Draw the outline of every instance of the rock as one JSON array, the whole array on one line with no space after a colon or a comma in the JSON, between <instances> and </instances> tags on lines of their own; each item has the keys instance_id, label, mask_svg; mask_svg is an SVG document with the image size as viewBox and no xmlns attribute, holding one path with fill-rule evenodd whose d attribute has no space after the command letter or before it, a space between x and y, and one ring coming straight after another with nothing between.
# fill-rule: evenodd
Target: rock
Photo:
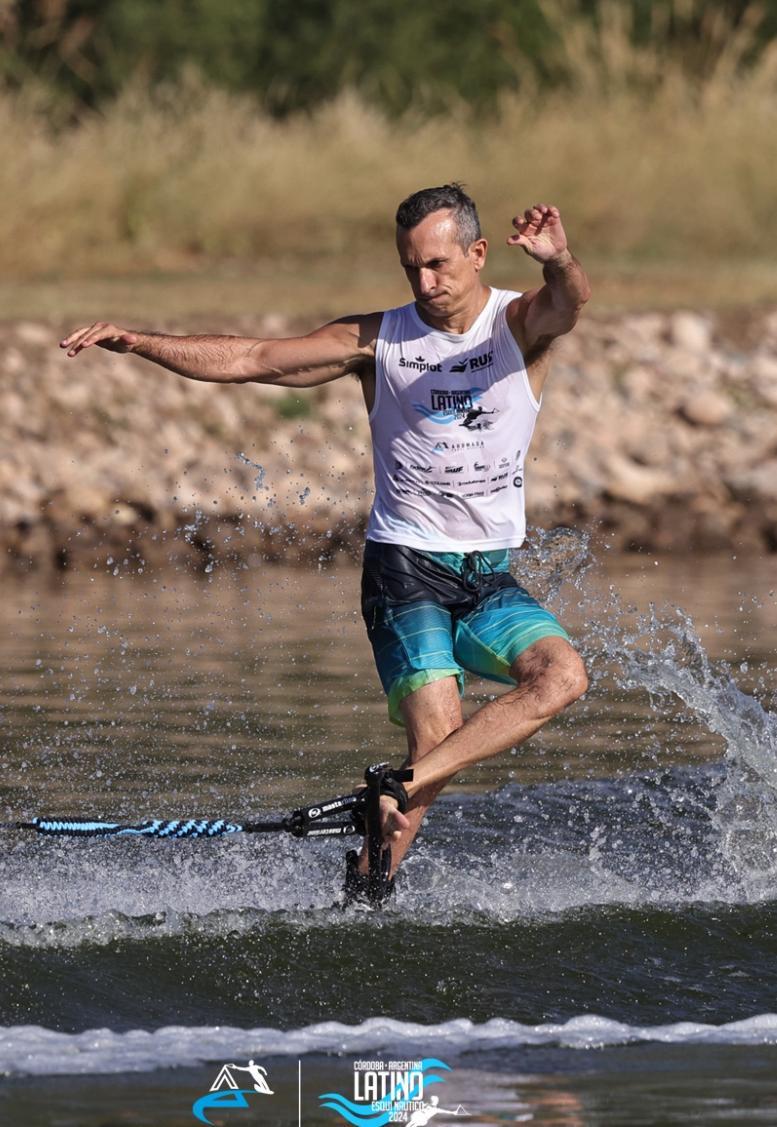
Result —
<instances>
[{"instance_id":1,"label":"rock","mask_svg":"<svg viewBox=\"0 0 777 1127\"><path fill-rule=\"evenodd\" d=\"M627 370L622 377L622 387L628 398L640 402L646 401L654 394L658 381L654 370L644 365L635 365Z\"/></svg>"},{"instance_id":2,"label":"rock","mask_svg":"<svg viewBox=\"0 0 777 1127\"><path fill-rule=\"evenodd\" d=\"M761 464L728 476L724 481L734 496L744 501L754 501L759 500L773 502L777 502L777 458L773 458Z\"/></svg>"},{"instance_id":3,"label":"rock","mask_svg":"<svg viewBox=\"0 0 777 1127\"><path fill-rule=\"evenodd\" d=\"M52 346L57 343L52 330L49 326L34 322L20 321L15 326L15 334L18 340L26 345L39 346Z\"/></svg>"},{"instance_id":4,"label":"rock","mask_svg":"<svg viewBox=\"0 0 777 1127\"><path fill-rule=\"evenodd\" d=\"M695 353L709 351L712 336L711 327L708 317L695 313L680 311L670 316L669 331L669 339L675 346Z\"/></svg>"},{"instance_id":5,"label":"rock","mask_svg":"<svg viewBox=\"0 0 777 1127\"><path fill-rule=\"evenodd\" d=\"M28 321L1 329L0 442L0 562L34 560L53 567L60 550L79 564L133 543L163 564L176 552L197 566L203 537L212 537L214 552L232 560L265 553L281 558L314 558L335 543L357 544L371 501L369 430L358 383L350 378L299 394L308 411L285 410L294 390L269 387L222 387L182 380L134 358L93 351L73 365L56 347L56 333L47 326ZM683 312L583 317L576 331L559 344L527 469L527 499L530 522L591 521L608 527L615 543L681 549L748 542L777 550L777 311L755 312L749 334L732 342L712 315ZM285 320L242 319L241 335L269 336L306 329ZM245 514L245 537L233 527L237 513Z\"/></svg>"},{"instance_id":6,"label":"rock","mask_svg":"<svg viewBox=\"0 0 777 1127\"><path fill-rule=\"evenodd\" d=\"M769 406L777 408L777 356L762 353L755 356L751 365L749 374L751 375L754 388L760 396Z\"/></svg>"},{"instance_id":7,"label":"rock","mask_svg":"<svg viewBox=\"0 0 777 1127\"><path fill-rule=\"evenodd\" d=\"M638 505L644 505L656 498L686 492L687 482L676 480L674 476L661 470L640 465L627 459L617 452L611 452L606 459L605 465L608 472L606 491L609 496Z\"/></svg>"},{"instance_id":8,"label":"rock","mask_svg":"<svg viewBox=\"0 0 777 1127\"><path fill-rule=\"evenodd\" d=\"M708 390L702 390L695 393L692 392L681 398L678 408L680 415L688 422L696 426L709 427L716 427L727 421L732 413L732 404L728 397L719 392Z\"/></svg>"},{"instance_id":9,"label":"rock","mask_svg":"<svg viewBox=\"0 0 777 1127\"><path fill-rule=\"evenodd\" d=\"M663 358L661 365L669 378L680 383L695 382L705 382L705 378L710 376L708 364L708 355L703 352L691 352L685 349L671 348Z\"/></svg>"},{"instance_id":10,"label":"rock","mask_svg":"<svg viewBox=\"0 0 777 1127\"><path fill-rule=\"evenodd\" d=\"M3 350L2 368L7 375L16 376L24 372L27 366L27 362L22 353L16 348L11 347Z\"/></svg>"}]
</instances>

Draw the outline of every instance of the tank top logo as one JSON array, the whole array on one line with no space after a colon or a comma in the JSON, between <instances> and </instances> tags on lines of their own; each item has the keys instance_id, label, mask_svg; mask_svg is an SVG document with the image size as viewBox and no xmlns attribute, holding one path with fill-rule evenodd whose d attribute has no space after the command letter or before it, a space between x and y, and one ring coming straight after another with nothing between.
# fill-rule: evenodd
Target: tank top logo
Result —
<instances>
[{"instance_id":1,"label":"tank top logo","mask_svg":"<svg viewBox=\"0 0 777 1127\"><path fill-rule=\"evenodd\" d=\"M459 373L469 371L481 371L493 365L493 360L494 354L492 349L490 351L477 355L466 357L452 365L450 369L451 373Z\"/></svg>"},{"instance_id":2,"label":"tank top logo","mask_svg":"<svg viewBox=\"0 0 777 1127\"><path fill-rule=\"evenodd\" d=\"M432 388L429 393L430 405L417 402L413 404L414 410L425 418L436 423L447 425L455 423L471 431L490 430L494 423L493 419L489 417L498 414L498 409L487 410L478 402L484 394L484 389L477 387L466 389L448 389Z\"/></svg>"},{"instance_id":3,"label":"tank top logo","mask_svg":"<svg viewBox=\"0 0 777 1127\"><path fill-rule=\"evenodd\" d=\"M432 388L429 392L429 403L414 402L413 407L416 412L432 422L447 425L461 421L471 415L477 404L484 394L484 389L480 387L471 387L466 389Z\"/></svg>"},{"instance_id":4,"label":"tank top logo","mask_svg":"<svg viewBox=\"0 0 777 1127\"><path fill-rule=\"evenodd\" d=\"M412 360L407 360L404 356L400 355L398 364L402 368L408 368L423 372L429 371L434 372L442 372L442 363L433 364L425 360L423 356L419 356Z\"/></svg>"}]
</instances>

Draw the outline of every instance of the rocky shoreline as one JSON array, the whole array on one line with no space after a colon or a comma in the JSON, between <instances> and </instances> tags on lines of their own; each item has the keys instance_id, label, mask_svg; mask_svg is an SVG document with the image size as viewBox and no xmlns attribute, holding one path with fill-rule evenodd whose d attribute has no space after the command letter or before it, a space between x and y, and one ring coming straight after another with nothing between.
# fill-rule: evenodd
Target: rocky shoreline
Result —
<instances>
[{"instance_id":1,"label":"rocky shoreline","mask_svg":"<svg viewBox=\"0 0 777 1127\"><path fill-rule=\"evenodd\" d=\"M0 568L8 572L45 568L97 567L142 569L174 562L208 570L228 562L239 566L261 560L324 560L340 549L357 554L371 500L372 480L368 425L357 380L348 378L310 391L194 383L137 360L96 350L69 362L56 346L63 326L26 321L0 326ZM560 524L597 528L616 549L686 552L722 550L777 552L777 309L727 316L687 311L585 317L574 333L559 343L527 467L527 508L530 524ZM307 328L276 317L217 326L221 330L256 335L285 335Z\"/></svg>"}]
</instances>

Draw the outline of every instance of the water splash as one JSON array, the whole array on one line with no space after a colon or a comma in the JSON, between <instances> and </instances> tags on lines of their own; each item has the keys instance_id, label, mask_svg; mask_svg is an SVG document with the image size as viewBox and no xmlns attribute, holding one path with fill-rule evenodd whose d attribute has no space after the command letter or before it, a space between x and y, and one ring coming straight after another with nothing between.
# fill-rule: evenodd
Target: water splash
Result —
<instances>
[{"instance_id":1,"label":"water splash","mask_svg":"<svg viewBox=\"0 0 777 1127\"><path fill-rule=\"evenodd\" d=\"M515 557L513 573L545 603L560 602L565 582L580 595L589 620L581 649L592 676L593 690L608 677L621 689L647 691L656 720L667 714L679 700L685 708L687 721L698 723L724 740L724 774L716 784L710 822L718 837L719 858L723 870L742 886L743 895L772 895L777 870L777 716L737 686L731 668L724 662L713 665L690 617L679 607L658 608L651 604L647 613L636 616L611 585L604 597L593 594L587 579L596 562L591 552L589 535L569 529L554 529L547 532L536 530L528 542L528 552Z\"/></svg>"},{"instance_id":2,"label":"water splash","mask_svg":"<svg viewBox=\"0 0 777 1127\"><path fill-rule=\"evenodd\" d=\"M429 922L481 916L503 920L590 907L720 901L743 903L773 898L777 851L777 720L753 697L740 690L729 667L711 662L689 617L675 608L651 609L640 616L597 576L588 536L562 529L533 534L517 565L521 581L556 607L572 599L584 608L588 621L582 646L592 677L592 696L609 682L645 702L646 728L655 725L656 770L636 776L507 788L495 796L448 796L431 812L428 841L408 859L408 879L395 910L416 912ZM340 919L332 910L342 881L342 851L276 850L270 863L256 866L264 852L232 842L224 849L179 846L130 850L102 843L61 846L21 840L0 859L0 916L20 944L108 941L140 921L157 920L151 931L217 927L239 914L248 928L255 926L256 913L294 912ZM687 725L717 733L724 753L720 765L668 770L662 765L673 754L660 733L676 715L680 701ZM79 760L73 753L66 766L74 792L102 773L99 759ZM146 715L148 686L132 669L122 683L139 715ZM122 634L99 625L94 634L114 637L117 648L99 658L112 668L123 662L128 643ZM79 746L83 731L59 728L50 751L52 764L61 764L64 738ZM555 726L576 745L583 706L578 706ZM214 711L206 708L188 727L204 733ZM623 737L618 772L631 761L632 749ZM277 724L286 733L291 710ZM23 796L24 775L15 784ZM176 680L168 692L181 693Z\"/></svg>"},{"instance_id":3,"label":"water splash","mask_svg":"<svg viewBox=\"0 0 777 1127\"><path fill-rule=\"evenodd\" d=\"M517 580L530 591L542 603L552 602L557 599L564 583L574 583L577 587L596 562L591 550L591 538L588 533L563 527L558 527L550 530L532 529L523 546L512 553L511 569Z\"/></svg>"},{"instance_id":4,"label":"water splash","mask_svg":"<svg viewBox=\"0 0 777 1127\"><path fill-rule=\"evenodd\" d=\"M263 466L255 462L242 452L238 452L235 457L254 470L258 471L254 479L254 486L257 491L266 488L265 484L266 470Z\"/></svg>"}]
</instances>

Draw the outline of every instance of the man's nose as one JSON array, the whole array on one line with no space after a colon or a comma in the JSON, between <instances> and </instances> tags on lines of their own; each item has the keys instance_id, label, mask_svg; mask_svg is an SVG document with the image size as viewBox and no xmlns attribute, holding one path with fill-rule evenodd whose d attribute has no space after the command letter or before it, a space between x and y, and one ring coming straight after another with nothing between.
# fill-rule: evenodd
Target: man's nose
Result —
<instances>
[{"instance_id":1,"label":"man's nose","mask_svg":"<svg viewBox=\"0 0 777 1127\"><path fill-rule=\"evenodd\" d=\"M433 293L436 288L436 278L433 271L425 268L420 268L418 278L418 287L421 294L425 295Z\"/></svg>"}]
</instances>

